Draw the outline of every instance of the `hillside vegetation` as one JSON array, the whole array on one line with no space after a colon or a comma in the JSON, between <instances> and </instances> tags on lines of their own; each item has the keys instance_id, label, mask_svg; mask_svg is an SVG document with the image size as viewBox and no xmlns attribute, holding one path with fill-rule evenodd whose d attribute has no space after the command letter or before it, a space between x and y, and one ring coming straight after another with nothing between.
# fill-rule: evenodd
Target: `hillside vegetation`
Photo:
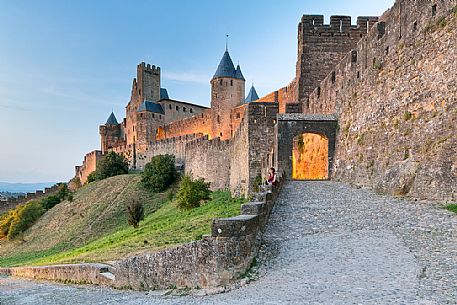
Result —
<instances>
[{"instance_id":1,"label":"hillside vegetation","mask_svg":"<svg viewBox=\"0 0 457 305\"><path fill-rule=\"evenodd\" d=\"M42 265L56 263L85 262L100 262L118 259L126 256L147 251L152 251L198 239L204 234L209 233L211 218L232 216L239 213L239 208L242 201L231 198L229 192L214 192L210 201L198 208L187 211L177 209L174 202L170 199L174 191L173 187L164 193L152 194L141 187L139 175L122 175L89 184L77 191L72 202L65 201L57 205L44 214L24 235L23 240L15 241L0 240L0 266ZM126 207L131 201L133 197L144 203L145 217L138 230L128 226Z\"/></svg>"}]
</instances>

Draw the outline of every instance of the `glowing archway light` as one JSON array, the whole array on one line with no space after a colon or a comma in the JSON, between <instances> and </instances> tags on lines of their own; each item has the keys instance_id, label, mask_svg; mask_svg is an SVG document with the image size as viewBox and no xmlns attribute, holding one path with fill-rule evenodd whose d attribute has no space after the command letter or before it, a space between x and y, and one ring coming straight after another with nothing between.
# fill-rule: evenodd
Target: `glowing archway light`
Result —
<instances>
[{"instance_id":1,"label":"glowing archway light","mask_svg":"<svg viewBox=\"0 0 457 305\"><path fill-rule=\"evenodd\" d=\"M294 138L293 142L292 159L292 178L299 180L319 180L328 179L328 139L323 135L311 133L303 133Z\"/></svg>"}]
</instances>

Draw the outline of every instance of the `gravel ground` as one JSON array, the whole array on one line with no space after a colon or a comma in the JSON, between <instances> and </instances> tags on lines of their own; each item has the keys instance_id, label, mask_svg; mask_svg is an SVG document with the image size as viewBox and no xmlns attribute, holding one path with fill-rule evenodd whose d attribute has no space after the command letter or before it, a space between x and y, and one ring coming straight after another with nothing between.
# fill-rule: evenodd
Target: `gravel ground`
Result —
<instances>
[{"instance_id":1,"label":"gravel ground","mask_svg":"<svg viewBox=\"0 0 457 305\"><path fill-rule=\"evenodd\" d=\"M250 275L259 278L240 288L221 294L202 296L195 295L179 296L165 295L165 291L140 292L122 291L99 287L71 286L0 277L0 304L67 304L295 304L457 304L457 216L437 206L375 195L370 190L356 189L336 182L290 182L285 187L272 214L264 236L264 242L259 257L259 267Z\"/></svg>"}]
</instances>

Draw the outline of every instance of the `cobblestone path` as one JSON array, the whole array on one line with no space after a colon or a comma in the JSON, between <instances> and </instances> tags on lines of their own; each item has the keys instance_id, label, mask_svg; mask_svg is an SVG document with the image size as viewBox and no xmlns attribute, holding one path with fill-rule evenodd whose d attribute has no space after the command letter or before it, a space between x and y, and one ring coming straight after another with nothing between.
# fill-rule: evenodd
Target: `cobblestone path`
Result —
<instances>
[{"instance_id":1,"label":"cobblestone path","mask_svg":"<svg viewBox=\"0 0 457 305\"><path fill-rule=\"evenodd\" d=\"M70 286L8 278L0 278L0 304L129 304L352 304L457 304L457 216L437 206L375 195L370 190L356 189L336 182L290 182L285 187L273 212L264 236L264 241L259 258L258 279L243 287L221 294L206 296L167 296L160 292L141 292L121 291L98 287Z\"/></svg>"}]
</instances>

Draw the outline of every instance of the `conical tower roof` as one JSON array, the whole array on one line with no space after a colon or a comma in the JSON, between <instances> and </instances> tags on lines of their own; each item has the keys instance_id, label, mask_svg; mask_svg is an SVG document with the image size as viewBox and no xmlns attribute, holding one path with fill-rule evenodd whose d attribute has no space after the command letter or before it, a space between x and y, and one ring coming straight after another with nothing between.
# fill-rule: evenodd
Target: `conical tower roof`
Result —
<instances>
[{"instance_id":1,"label":"conical tower roof","mask_svg":"<svg viewBox=\"0 0 457 305\"><path fill-rule=\"evenodd\" d=\"M237 65L236 71L235 74L235 78L242 79L240 80L245 80L245 79L241 71L240 65Z\"/></svg>"},{"instance_id":2,"label":"conical tower roof","mask_svg":"<svg viewBox=\"0 0 457 305\"><path fill-rule=\"evenodd\" d=\"M246 103L253 102L259 99L259 97L255 89L254 85L252 85L248 95L245 100Z\"/></svg>"},{"instance_id":3,"label":"conical tower roof","mask_svg":"<svg viewBox=\"0 0 457 305\"><path fill-rule=\"evenodd\" d=\"M108 118L105 124L106 125L118 125L118 122L113 112L112 112Z\"/></svg>"},{"instance_id":4,"label":"conical tower roof","mask_svg":"<svg viewBox=\"0 0 457 305\"><path fill-rule=\"evenodd\" d=\"M226 50L222 58L214 75L213 78L222 77L232 77L234 78L236 73L234 65L228 51Z\"/></svg>"}]
</instances>

